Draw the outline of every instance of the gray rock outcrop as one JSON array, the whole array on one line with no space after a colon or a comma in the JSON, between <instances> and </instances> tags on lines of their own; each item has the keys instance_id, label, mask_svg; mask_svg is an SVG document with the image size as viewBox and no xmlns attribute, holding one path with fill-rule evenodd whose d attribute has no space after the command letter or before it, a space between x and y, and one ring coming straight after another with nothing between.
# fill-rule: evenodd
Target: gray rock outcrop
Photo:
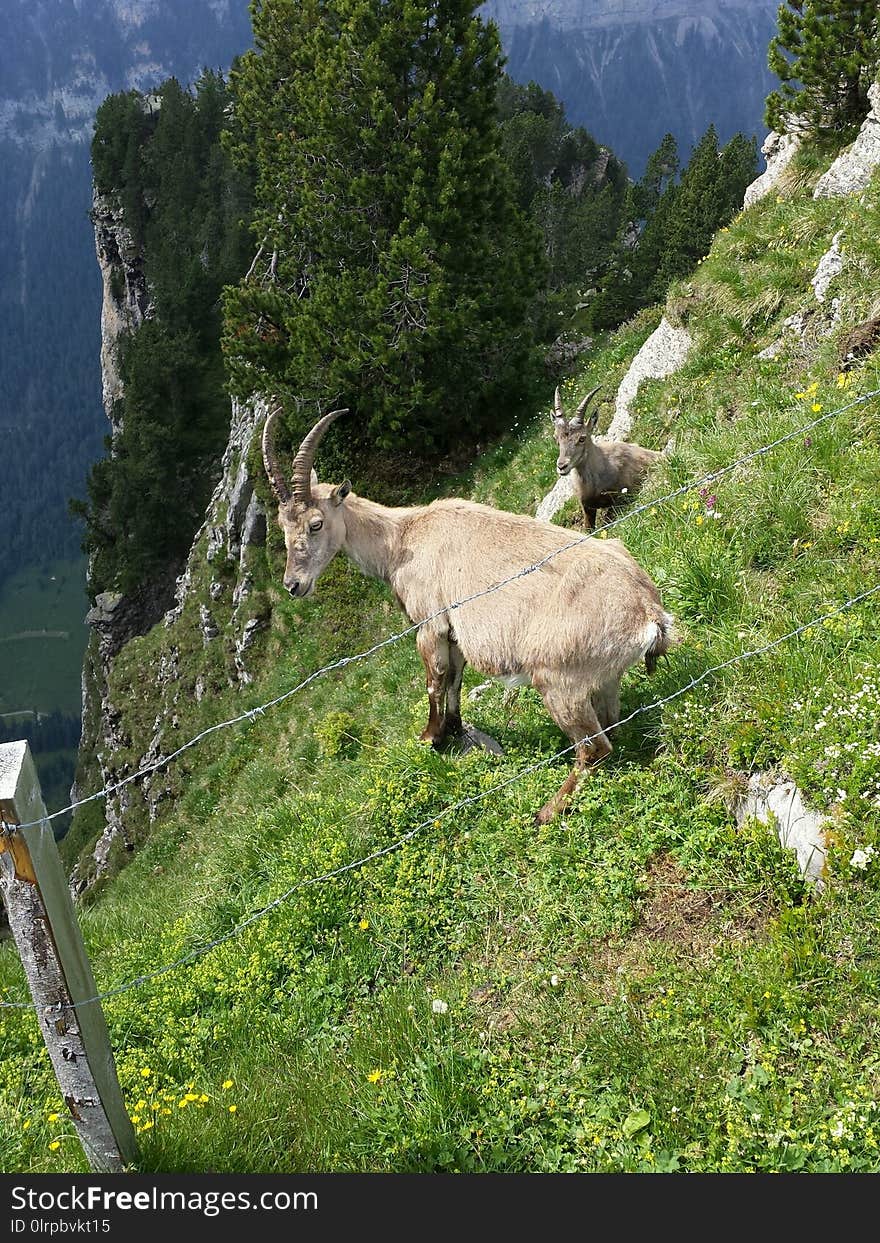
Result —
<instances>
[{"instance_id":1,"label":"gray rock outcrop","mask_svg":"<svg viewBox=\"0 0 880 1243\"><path fill-rule=\"evenodd\" d=\"M794 781L784 775L756 773L749 778L747 790L735 807L736 824L741 824L746 818L753 817L766 824L774 821L781 847L795 851L801 875L818 889L822 889L827 850L824 828L827 818L806 806L802 795Z\"/></svg>"},{"instance_id":2,"label":"gray rock outcrop","mask_svg":"<svg viewBox=\"0 0 880 1243\"><path fill-rule=\"evenodd\" d=\"M819 302L824 302L831 284L843 269L844 263L840 247L842 231L838 231L833 237L831 247L821 258L810 283Z\"/></svg>"},{"instance_id":3,"label":"gray rock outcrop","mask_svg":"<svg viewBox=\"0 0 880 1243\"><path fill-rule=\"evenodd\" d=\"M657 327L644 343L634 358L618 389L615 400L615 412L604 438L608 440L628 440L632 424L631 406L637 395L639 387L644 380L664 378L678 371L684 364L693 345L692 339L686 328L673 326L664 315Z\"/></svg>"},{"instance_id":4,"label":"gray rock outcrop","mask_svg":"<svg viewBox=\"0 0 880 1243\"><path fill-rule=\"evenodd\" d=\"M750 207L777 186L783 173L791 162L800 147L801 139L797 131L782 133L770 131L760 149L766 160L765 170L744 190L743 209Z\"/></svg>"},{"instance_id":5,"label":"gray rock outcrop","mask_svg":"<svg viewBox=\"0 0 880 1243\"><path fill-rule=\"evenodd\" d=\"M814 198L845 196L865 189L870 181L876 168L880 165L880 81L870 88L868 95L871 108L854 142L841 153L818 181L814 190Z\"/></svg>"},{"instance_id":6,"label":"gray rock outcrop","mask_svg":"<svg viewBox=\"0 0 880 1243\"><path fill-rule=\"evenodd\" d=\"M92 219L94 225L96 252L103 285L101 317L101 346L100 353L103 404L113 432L119 430L114 420L117 403L122 398L122 382L119 374L118 355L120 340L124 335L135 331L153 312L153 301L145 278L142 254L131 232L125 224L121 204L110 197L96 192L93 196Z\"/></svg>"}]
</instances>

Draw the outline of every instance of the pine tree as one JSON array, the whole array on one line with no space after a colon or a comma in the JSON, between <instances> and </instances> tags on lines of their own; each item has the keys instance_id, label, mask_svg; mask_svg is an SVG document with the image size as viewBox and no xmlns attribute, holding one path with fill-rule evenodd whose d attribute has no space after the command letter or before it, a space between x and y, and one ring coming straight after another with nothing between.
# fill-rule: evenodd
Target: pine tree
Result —
<instances>
[{"instance_id":1,"label":"pine tree","mask_svg":"<svg viewBox=\"0 0 880 1243\"><path fill-rule=\"evenodd\" d=\"M647 220L655 211L661 196L666 187L675 177L678 171L679 163L676 139L668 132L661 141L658 147L649 157L641 180L632 187L630 197L630 219L635 222Z\"/></svg>"},{"instance_id":2,"label":"pine tree","mask_svg":"<svg viewBox=\"0 0 880 1243\"><path fill-rule=\"evenodd\" d=\"M755 175L757 163L757 142L738 133L719 151L717 130L711 125L691 153L691 157L678 180L673 180L678 161L674 139L668 134L649 161L643 180L634 189L630 205L648 213L635 246L621 246L616 270L610 274L592 311L595 328L613 327L646 305L662 300L671 281L687 274L706 253L717 230L733 217L742 204L744 190Z\"/></svg>"},{"instance_id":3,"label":"pine tree","mask_svg":"<svg viewBox=\"0 0 880 1243\"><path fill-rule=\"evenodd\" d=\"M533 355L529 313L543 274L537 235L516 206L512 181L501 156L495 104L502 62L497 30L477 17L471 0L255 0L251 7L255 44L231 72L236 126L228 144L235 160L256 166L258 260L248 278L226 291L224 348L234 390L244 393L258 389L284 394L299 411L294 433L335 402L352 408L347 437L385 449L406 446L428 453L497 427L524 393Z\"/></svg>"},{"instance_id":4,"label":"pine tree","mask_svg":"<svg viewBox=\"0 0 880 1243\"><path fill-rule=\"evenodd\" d=\"M778 9L778 32L769 45L768 65L781 81L780 89L771 93L766 101L765 122L780 133L787 128L787 116L797 117L814 130L840 130L862 121L868 109L867 92L880 66L880 35L877 0L790 0Z\"/></svg>"}]
</instances>

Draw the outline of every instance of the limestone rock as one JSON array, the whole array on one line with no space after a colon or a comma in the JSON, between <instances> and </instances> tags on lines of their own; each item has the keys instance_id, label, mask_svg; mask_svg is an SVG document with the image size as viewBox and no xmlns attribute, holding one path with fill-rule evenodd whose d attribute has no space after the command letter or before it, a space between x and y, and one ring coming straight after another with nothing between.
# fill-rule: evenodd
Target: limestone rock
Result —
<instances>
[{"instance_id":1,"label":"limestone rock","mask_svg":"<svg viewBox=\"0 0 880 1243\"><path fill-rule=\"evenodd\" d=\"M574 495L573 477L569 474L558 478L552 489L543 497L536 509L536 517L545 521L552 521L554 516L563 506L568 499Z\"/></svg>"},{"instance_id":2,"label":"limestone rock","mask_svg":"<svg viewBox=\"0 0 880 1243\"><path fill-rule=\"evenodd\" d=\"M753 817L766 824L774 819L781 847L795 851L801 875L818 889L823 887L823 876L827 855L827 845L823 828L826 818L806 806L800 791L793 780L784 775L757 773L750 776L746 793L737 803L734 814L739 825L748 817Z\"/></svg>"},{"instance_id":3,"label":"limestone rock","mask_svg":"<svg viewBox=\"0 0 880 1243\"><path fill-rule=\"evenodd\" d=\"M769 132L761 148L761 152L765 156L766 168L745 190L743 202L743 210L762 198L777 185L782 174L791 162L800 147L801 138L797 130L785 133Z\"/></svg>"},{"instance_id":4,"label":"limestone rock","mask_svg":"<svg viewBox=\"0 0 880 1243\"><path fill-rule=\"evenodd\" d=\"M840 249L840 241L843 233L839 230L833 237L831 247L822 257L810 282L813 288L816 298L820 302L824 302L830 285L843 269L844 262Z\"/></svg>"},{"instance_id":5,"label":"limestone rock","mask_svg":"<svg viewBox=\"0 0 880 1243\"><path fill-rule=\"evenodd\" d=\"M843 196L864 190L869 183L874 171L880 164L880 82L876 82L868 92L871 108L854 142L839 155L817 183L813 193L814 198Z\"/></svg>"},{"instance_id":6,"label":"limestone rock","mask_svg":"<svg viewBox=\"0 0 880 1243\"><path fill-rule=\"evenodd\" d=\"M96 252L103 283L100 360L101 364L103 405L114 432L118 430L114 417L114 408L124 393L118 363L119 340L123 335L134 332L153 312L153 302L144 271L143 255L130 230L125 226L122 206L111 197L96 192L93 196L92 217L95 233Z\"/></svg>"},{"instance_id":7,"label":"limestone rock","mask_svg":"<svg viewBox=\"0 0 880 1243\"><path fill-rule=\"evenodd\" d=\"M644 343L632 362L618 389L615 401L615 411L612 421L603 438L607 440L628 440L632 423L631 406L644 379L664 378L679 370L686 360L693 344L692 338L685 328L676 328L664 316L654 331Z\"/></svg>"}]
</instances>

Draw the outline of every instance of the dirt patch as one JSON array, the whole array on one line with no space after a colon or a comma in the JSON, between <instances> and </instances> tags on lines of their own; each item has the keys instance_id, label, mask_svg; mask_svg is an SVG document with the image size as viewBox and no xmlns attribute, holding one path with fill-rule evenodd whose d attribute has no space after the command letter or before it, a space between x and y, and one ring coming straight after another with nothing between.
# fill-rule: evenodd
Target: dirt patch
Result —
<instances>
[{"instance_id":1,"label":"dirt patch","mask_svg":"<svg viewBox=\"0 0 880 1243\"><path fill-rule=\"evenodd\" d=\"M759 936L768 914L738 907L734 895L722 890L694 889L690 884L687 875L670 855L660 855L651 861L648 870L648 890L638 924L626 938L604 942L595 955L596 966L610 978L622 973L644 975L652 971L658 943L674 956L699 961L710 957L718 945L735 941L750 941Z\"/></svg>"}]
</instances>

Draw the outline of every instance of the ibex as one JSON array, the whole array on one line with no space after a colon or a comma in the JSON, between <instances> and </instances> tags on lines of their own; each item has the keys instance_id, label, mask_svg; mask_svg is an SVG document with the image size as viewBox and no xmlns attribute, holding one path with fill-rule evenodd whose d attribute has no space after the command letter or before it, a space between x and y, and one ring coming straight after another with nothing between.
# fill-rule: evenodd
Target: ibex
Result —
<instances>
[{"instance_id":1,"label":"ibex","mask_svg":"<svg viewBox=\"0 0 880 1243\"><path fill-rule=\"evenodd\" d=\"M460 709L462 678L466 663L511 685L533 684L551 716L575 747L575 768L536 818L544 824L566 805L586 764L603 760L613 750L605 731L619 722L619 688L624 671L644 659L649 672L673 643L672 617L663 609L657 587L618 540L586 540L570 548L571 532L546 522L461 499L441 499L424 506L389 508L354 494L348 480L336 486L319 482L312 468L318 446L328 427L346 410L335 410L320 419L303 440L293 460L289 484L273 449L273 429L281 410L276 407L265 422L262 441L264 467L278 503L278 519L286 545L285 588L295 597L310 596L321 573L341 549L363 573L387 583L410 622L422 622L415 641L426 670L429 717L421 738L439 748L448 737L464 731ZM479 598L456 604L539 562L540 567Z\"/></svg>"},{"instance_id":2,"label":"ibex","mask_svg":"<svg viewBox=\"0 0 880 1243\"><path fill-rule=\"evenodd\" d=\"M597 510L612 509L638 491L650 467L662 456L661 452L623 441L599 442L593 440L598 418L598 404L585 422L585 413L591 400L600 389L598 385L581 401L570 421L565 417L558 386L555 391L553 422L554 436L558 445L557 471L560 476L572 473L575 494L579 499L588 529L595 529Z\"/></svg>"}]
</instances>

